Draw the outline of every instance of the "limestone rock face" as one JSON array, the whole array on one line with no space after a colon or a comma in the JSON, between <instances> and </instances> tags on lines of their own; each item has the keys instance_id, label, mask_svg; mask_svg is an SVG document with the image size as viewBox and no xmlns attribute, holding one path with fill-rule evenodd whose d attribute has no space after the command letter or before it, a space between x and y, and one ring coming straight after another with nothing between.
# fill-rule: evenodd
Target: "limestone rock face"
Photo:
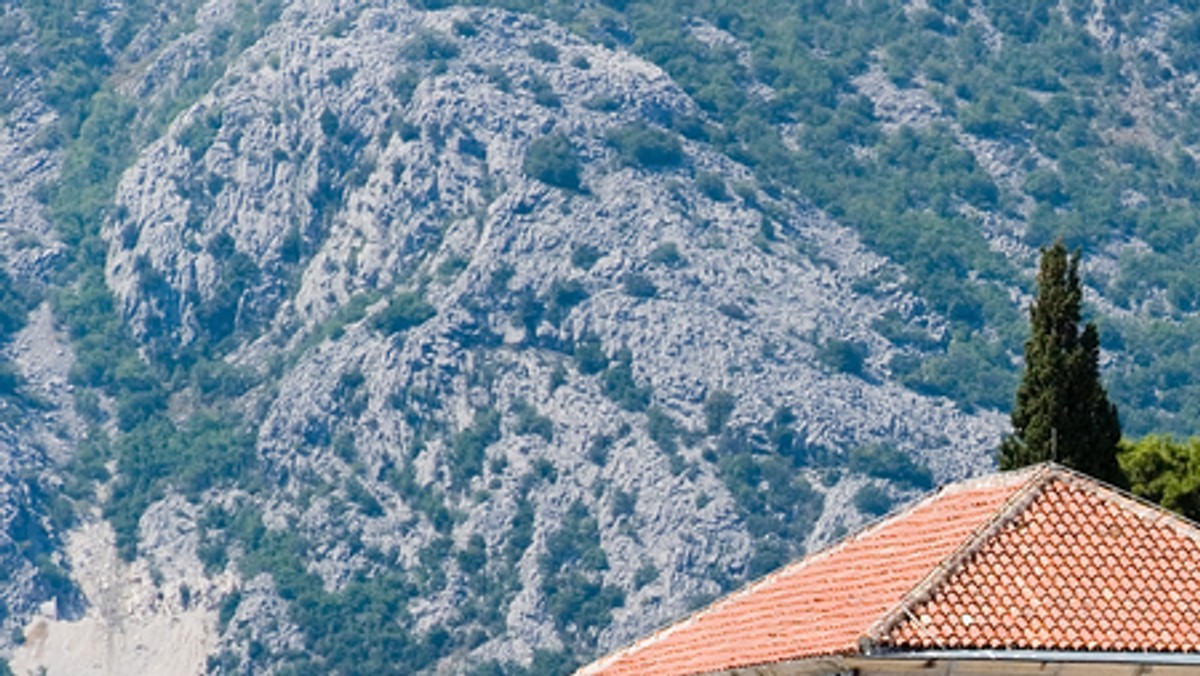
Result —
<instances>
[{"instance_id":1,"label":"limestone rock face","mask_svg":"<svg viewBox=\"0 0 1200 676\"><path fill-rule=\"evenodd\" d=\"M231 397L257 429L253 454L265 480L253 489L211 490L205 504L255 508L270 531L297 533L309 545L303 565L333 594L362 577L396 569L425 581L408 606L415 632L478 633L479 640L459 642L430 669L452 674L484 661L521 662L570 642L591 654L616 647L756 573L756 556L772 548L786 558L822 545L863 521L851 498L869 480L828 471L862 444L891 443L943 481L986 470L1005 421L995 412L964 412L947 401L905 390L891 378L890 363L905 352L872 328L885 314L937 341L948 328L906 289L900 268L866 249L854 233L788 190L764 191L747 166L674 130L705 115L663 71L627 53L590 44L556 25L495 9L416 10L397 3L339 3L311 0L284 4L280 17L147 147L123 174L103 227L106 280L143 356L166 363L221 360L254 383ZM171 616L225 669L275 666L306 644L270 574L241 575L242 551L232 542L223 573L202 565L206 511L171 493L142 518L143 563L171 594L130 621L151 636ZM134 42L141 68L122 85L153 111L178 92L233 3L206 3L195 31L160 44L145 36ZM797 461L788 466L808 504L792 507L803 536L782 542L758 526L731 476L778 451L772 431L788 427ZM567 531L594 535L605 562L589 573L597 586L622 590L608 623L580 628L555 616L553 552ZM492 624L464 613L481 571L499 580ZM533 174L550 138L577 181ZM108 552L98 545L72 554L76 575ZM743 480L751 493L772 491L774 476ZM189 398L174 398L171 415L186 418ZM138 590L124 571L111 584ZM482 546L484 564L466 555Z\"/></svg>"},{"instance_id":2,"label":"limestone rock face","mask_svg":"<svg viewBox=\"0 0 1200 676\"><path fill-rule=\"evenodd\" d=\"M700 113L663 72L627 54L590 45L550 24L503 12L459 9L430 12L368 7L334 31L320 7L297 4L141 157L120 181L115 218L108 223L108 279L140 341L158 353L221 346L232 363L263 371L280 351L292 354L264 408L257 448L280 488L269 500L323 551L313 566L334 589L371 562L343 543L348 534L410 566L437 532L404 492L384 479L390 467L409 467L418 484L435 487L462 517L450 534L460 544L479 534L496 553L521 500L535 506L535 544L517 563L522 586L507 609L507 632L475 649L478 656L520 659L557 640L539 588L538 547L578 501L597 517L609 567L603 579L630 591L600 643L609 648L685 611L689 599L716 592L709 570L743 571L755 548L715 463L716 438L705 435L704 400L716 391L733 395L732 428L756 430L785 406L794 413L805 446L838 449L887 440L913 453L940 477L959 477L988 465L987 452L1002 427L998 416L970 415L887 382L887 364L897 349L872 330L871 323L888 310L936 333L942 325L902 289L900 273L795 194L766 195L745 167L668 129L672 120ZM695 437L671 453L649 438L645 405L623 406L605 393L605 377L586 373L571 356L590 340L612 359L623 349L654 413ZM554 187L527 174L524 163L533 141L551 135L565 137L578 160L579 189ZM299 501L316 482L340 486L353 477L383 506L378 516L331 516L327 500ZM627 162L614 138L644 125L678 144L682 156L658 166ZM453 441L484 409L500 412L499 433L475 470L464 470ZM418 292L435 312L429 320L397 333L376 328L391 296ZM453 575L445 587L420 601L419 622L452 622L455 599L467 593L465 575ZM839 340L863 346L866 357L855 373L839 373L817 358L823 346ZM613 444L604 463L589 461L588 450L600 438ZM660 574L635 590L634 574L649 564ZM633 510L613 510L617 493L635 496ZM544 434L530 433L529 416L545 417ZM339 313L356 301L364 311L348 319ZM862 294L856 285L880 280L874 293ZM842 504L825 508L854 522ZM556 477L528 487L539 472Z\"/></svg>"}]
</instances>

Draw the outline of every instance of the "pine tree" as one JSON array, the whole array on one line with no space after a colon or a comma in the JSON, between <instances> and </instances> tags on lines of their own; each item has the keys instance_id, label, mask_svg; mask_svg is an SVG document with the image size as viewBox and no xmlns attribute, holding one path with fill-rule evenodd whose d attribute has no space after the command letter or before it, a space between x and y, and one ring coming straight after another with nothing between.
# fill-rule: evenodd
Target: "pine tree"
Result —
<instances>
[{"instance_id":1,"label":"pine tree","mask_svg":"<svg viewBox=\"0 0 1200 676\"><path fill-rule=\"evenodd\" d=\"M1080 332L1082 292L1078 271L1080 256L1079 250L1069 257L1061 240L1042 252L1038 277L1038 294L1030 309L1031 335L1025 346L1025 369L1011 417L1014 433L1003 441L1000 450L1000 469L1012 469L1051 459L1111 483L1123 483L1117 457L1121 432L1116 407L1110 403L1099 376L1099 335L1094 323L1088 322Z\"/></svg>"}]
</instances>

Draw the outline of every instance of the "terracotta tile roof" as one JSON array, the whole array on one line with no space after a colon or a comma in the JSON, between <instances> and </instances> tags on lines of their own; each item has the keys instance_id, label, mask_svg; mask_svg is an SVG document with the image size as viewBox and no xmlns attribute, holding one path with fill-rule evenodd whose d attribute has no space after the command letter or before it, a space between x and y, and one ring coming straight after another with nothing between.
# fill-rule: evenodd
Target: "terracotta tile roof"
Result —
<instances>
[{"instance_id":1,"label":"terracotta tile roof","mask_svg":"<svg viewBox=\"0 0 1200 676\"><path fill-rule=\"evenodd\" d=\"M866 530L829 549L791 565L671 627L579 672L588 675L660 674L664 676L705 673L740 666L770 663L812 655L843 654L857 651L859 638L978 530L988 525L996 513L1023 485L1015 476L950 486L913 507Z\"/></svg>"},{"instance_id":2,"label":"terracotta tile roof","mask_svg":"<svg viewBox=\"0 0 1200 676\"><path fill-rule=\"evenodd\" d=\"M1061 467L1045 465L945 487L916 505L886 519L835 546L793 564L634 645L582 669L580 676L643 674L682 676L820 657L891 654L942 649L1023 649L1200 653L1200 528Z\"/></svg>"},{"instance_id":3,"label":"terracotta tile roof","mask_svg":"<svg viewBox=\"0 0 1200 676\"><path fill-rule=\"evenodd\" d=\"M879 639L879 644L897 648L996 648L1099 651L1200 652L1200 535L1193 526L1155 508L1150 508L1080 477L1064 474L1052 477L997 532L983 542L922 600L906 611L905 618Z\"/></svg>"}]
</instances>

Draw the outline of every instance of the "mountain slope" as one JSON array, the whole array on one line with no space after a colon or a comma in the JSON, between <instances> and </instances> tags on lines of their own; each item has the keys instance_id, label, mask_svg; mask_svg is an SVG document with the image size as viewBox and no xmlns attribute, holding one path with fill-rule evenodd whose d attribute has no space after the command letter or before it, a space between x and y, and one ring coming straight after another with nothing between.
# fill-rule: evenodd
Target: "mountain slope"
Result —
<instances>
[{"instance_id":1,"label":"mountain slope","mask_svg":"<svg viewBox=\"0 0 1200 676\"><path fill-rule=\"evenodd\" d=\"M3 77L14 83L6 105L0 253L21 294L4 303L14 326L3 354L19 376L0 401L20 414L0 418L9 489L0 498L14 583L4 586L6 642L19 669L92 663L141 672L195 665L218 673L269 670L556 673L684 613L689 607L823 543L937 482L986 470L1005 426L1034 246L1059 232L1088 245L1092 299L1106 314L1110 375L1137 423L1188 424L1186 357L1151 357L1147 346L1178 342L1194 318L1178 284L1133 273L1191 233L1187 218L1153 228L1144 214L1182 207L1190 184L1162 154L1188 137L1184 125L1161 131L1147 160L1126 142L1157 123L1136 115L1128 133L1104 131L1111 111L1172 90L1126 76L1142 44L1182 60L1174 27L1143 36L1139 22L1064 8L1013 18L1001 6L791 6L758 16L756 3L518 5L427 9L389 2L336 4L313 0L278 4L223 2L68 8L63 18L35 7L7 9ZM1079 47L1058 83L1028 75L1018 54ZM1110 226L1092 228L1100 193L1136 179ZM1133 7L1177 26L1188 16ZM1113 94L1086 107L1089 85ZM1092 161L1094 185L1072 173ZM1160 268L1185 277L1186 259ZM1154 165L1143 180L1125 168Z\"/></svg>"},{"instance_id":2,"label":"mountain slope","mask_svg":"<svg viewBox=\"0 0 1200 676\"><path fill-rule=\"evenodd\" d=\"M757 174L797 188L858 233L871 248L902 265L923 298L955 324L954 340L924 353L921 365L897 363L896 376L917 390L948 395L965 406L1009 407L1013 364L1024 336L1022 315L1013 298L1028 297L1036 249L1060 236L1085 250L1086 282L1102 324L1110 384L1129 434L1166 430L1185 435L1194 432L1198 400L1191 377L1195 363L1195 241L1200 227L1194 213L1196 148L1194 10L1169 3L1040 2L1018 7L1006 2L862 3L757 2L601 3L530 3L508 0L503 5L546 14L596 40L623 45L665 68L721 129L707 137L755 166Z\"/></svg>"},{"instance_id":3,"label":"mountain slope","mask_svg":"<svg viewBox=\"0 0 1200 676\"><path fill-rule=\"evenodd\" d=\"M919 450L940 475L959 475L980 464L999 427L996 417L969 417L878 379L894 349L869 326L886 312L937 331L937 321L897 287L867 298L853 292L854 280L900 274L856 243L855 237L795 197L763 194L747 169L656 124L696 109L658 70L531 20L497 12L365 10L339 34L323 26L278 25L124 174L104 235L109 242L107 277L139 341L169 361L221 356L256 382L236 406L259 410L255 468L270 487L252 501L302 534L325 586L336 590L358 572L400 567L428 577L411 612L420 630L478 630L476 657L510 659L565 641L573 648L624 639L684 610L689 599L717 591L707 579L715 568L758 572L796 551L821 510L820 493L800 476L783 487L799 504L754 505L762 463L836 463L843 449L882 440ZM537 140L558 137L578 163L579 186L557 187L526 175ZM613 606L574 618L574 594L597 595ZM847 374L831 374L818 353L839 351L849 351ZM495 620L474 619L485 608L454 609L462 596L482 596ZM520 515L530 514L527 552L513 545ZM705 402L726 401L728 421L705 419ZM787 443L764 445L773 414ZM583 578L570 571L576 556L597 559ZM771 522L747 527L742 520L760 508Z\"/></svg>"}]
</instances>

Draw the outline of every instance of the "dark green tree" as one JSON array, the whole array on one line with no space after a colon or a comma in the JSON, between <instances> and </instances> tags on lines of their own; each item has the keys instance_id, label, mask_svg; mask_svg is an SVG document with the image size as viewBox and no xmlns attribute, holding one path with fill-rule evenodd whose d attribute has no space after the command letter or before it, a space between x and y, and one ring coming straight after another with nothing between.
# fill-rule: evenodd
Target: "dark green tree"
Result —
<instances>
[{"instance_id":1,"label":"dark green tree","mask_svg":"<svg viewBox=\"0 0 1200 676\"><path fill-rule=\"evenodd\" d=\"M1169 436L1152 434L1135 441L1129 440L1123 441L1120 461L1131 490L1134 494L1151 500L1194 520L1200 519L1200 438L1195 437L1185 440L1176 440Z\"/></svg>"},{"instance_id":2,"label":"dark green tree","mask_svg":"<svg viewBox=\"0 0 1200 676\"><path fill-rule=\"evenodd\" d=\"M1000 446L1000 469L1012 469L1048 460L1055 461L1111 483L1124 483L1117 456L1121 433L1117 410L1109 401L1099 375L1099 336L1094 323L1088 321L1080 332L1082 293L1078 270L1080 255L1078 250L1069 257L1064 243L1060 240L1048 249L1043 249L1037 281L1037 296L1030 309L1031 335L1025 345L1025 368L1011 417L1014 431Z\"/></svg>"},{"instance_id":3,"label":"dark green tree","mask_svg":"<svg viewBox=\"0 0 1200 676\"><path fill-rule=\"evenodd\" d=\"M551 134L535 140L529 145L523 167L526 174L549 185L569 190L578 190L580 186L580 164L575 151L569 140L563 134Z\"/></svg>"}]
</instances>

